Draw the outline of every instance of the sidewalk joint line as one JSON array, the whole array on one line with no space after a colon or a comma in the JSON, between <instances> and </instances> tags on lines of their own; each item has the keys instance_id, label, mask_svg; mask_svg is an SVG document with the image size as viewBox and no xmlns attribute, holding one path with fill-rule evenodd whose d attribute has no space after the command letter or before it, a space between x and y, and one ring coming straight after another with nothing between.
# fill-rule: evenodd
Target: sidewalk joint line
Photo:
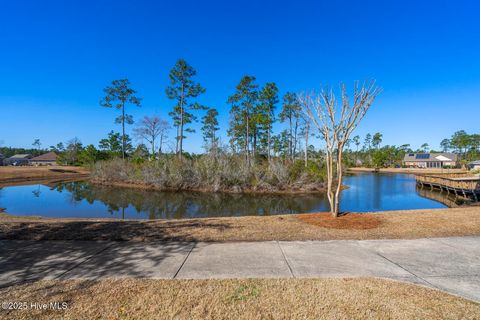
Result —
<instances>
[{"instance_id":1,"label":"sidewalk joint line","mask_svg":"<svg viewBox=\"0 0 480 320\"><path fill-rule=\"evenodd\" d=\"M92 254L88 257L82 261L76 264L64 272L54 278L57 280L58 280L66 274L74 269L78 267L84 263L88 261L99 254L103 252L111 247L115 245L115 242L110 242L112 243L109 243L102 249Z\"/></svg>"},{"instance_id":2,"label":"sidewalk joint line","mask_svg":"<svg viewBox=\"0 0 480 320\"><path fill-rule=\"evenodd\" d=\"M183 267L190 255L193 250L196 246L196 242L194 242L188 253L182 263L179 268L174 275L172 279L175 279Z\"/></svg>"},{"instance_id":3,"label":"sidewalk joint line","mask_svg":"<svg viewBox=\"0 0 480 320\"><path fill-rule=\"evenodd\" d=\"M438 289L440 289L435 285L434 285L428 281L417 275L411 271L400 265L400 264L393 261L384 256L378 252L375 252L376 254L389 262L395 265L409 273L414 276L414 277L419 279Z\"/></svg>"},{"instance_id":4,"label":"sidewalk joint line","mask_svg":"<svg viewBox=\"0 0 480 320\"><path fill-rule=\"evenodd\" d=\"M277 244L279 248L286 263L292 277L292 278L296 278L293 272L293 270L290 265L287 258L286 257L285 253L279 242L280 241L276 241Z\"/></svg>"}]
</instances>

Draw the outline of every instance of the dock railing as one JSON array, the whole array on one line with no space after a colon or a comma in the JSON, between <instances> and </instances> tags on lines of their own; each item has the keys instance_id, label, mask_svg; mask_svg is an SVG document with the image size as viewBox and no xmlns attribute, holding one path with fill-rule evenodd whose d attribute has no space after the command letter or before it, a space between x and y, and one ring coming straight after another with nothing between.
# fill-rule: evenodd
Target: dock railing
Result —
<instances>
[{"instance_id":1,"label":"dock railing","mask_svg":"<svg viewBox=\"0 0 480 320\"><path fill-rule=\"evenodd\" d=\"M473 176L466 173L444 173L446 174L422 175L416 175L416 179L417 183L424 185L428 185L435 186L441 188L443 187L458 190L476 192L476 193L480 192L480 177Z\"/></svg>"}]
</instances>

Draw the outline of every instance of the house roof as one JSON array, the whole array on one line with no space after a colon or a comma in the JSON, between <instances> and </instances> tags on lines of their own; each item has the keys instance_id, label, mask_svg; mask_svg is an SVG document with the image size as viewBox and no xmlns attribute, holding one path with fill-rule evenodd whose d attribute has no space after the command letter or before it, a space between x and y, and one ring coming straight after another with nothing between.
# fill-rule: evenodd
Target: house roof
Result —
<instances>
[{"instance_id":1,"label":"house roof","mask_svg":"<svg viewBox=\"0 0 480 320\"><path fill-rule=\"evenodd\" d=\"M30 159L32 156L29 154L17 154L15 155L14 155L8 159Z\"/></svg>"},{"instance_id":2,"label":"house roof","mask_svg":"<svg viewBox=\"0 0 480 320\"><path fill-rule=\"evenodd\" d=\"M31 161L56 161L57 157L57 155L56 153L52 151L53 152L49 152L33 158L32 157Z\"/></svg>"},{"instance_id":3,"label":"house roof","mask_svg":"<svg viewBox=\"0 0 480 320\"><path fill-rule=\"evenodd\" d=\"M457 161L457 155L453 153L407 153L404 157L404 161L411 162L423 162L444 161Z\"/></svg>"}]
</instances>

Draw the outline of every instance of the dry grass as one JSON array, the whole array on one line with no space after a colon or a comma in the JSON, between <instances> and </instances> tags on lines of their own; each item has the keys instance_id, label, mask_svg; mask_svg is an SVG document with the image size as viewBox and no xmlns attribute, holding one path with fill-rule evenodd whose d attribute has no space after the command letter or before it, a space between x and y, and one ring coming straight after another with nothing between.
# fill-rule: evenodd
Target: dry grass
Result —
<instances>
[{"instance_id":1,"label":"dry grass","mask_svg":"<svg viewBox=\"0 0 480 320\"><path fill-rule=\"evenodd\" d=\"M291 215L256 217L208 218L173 220L139 221L122 221L102 219L96 220L62 219L53 219L25 217L14 217L0 213L0 239L59 240L114 240L147 241L172 240L183 241L253 241L276 240L322 240L345 239L412 239L417 238L480 235L480 206L456 208L378 212L365 214L352 214L333 222L329 215Z\"/></svg>"},{"instance_id":2,"label":"dry grass","mask_svg":"<svg viewBox=\"0 0 480 320\"><path fill-rule=\"evenodd\" d=\"M41 281L29 285L15 286L0 290L1 301L54 302L68 302L67 311L0 311L0 319L52 319L56 318L69 319L478 319L480 315L480 305L442 292L408 284L380 279L284 279L240 280L130 280L79 281Z\"/></svg>"},{"instance_id":3,"label":"dry grass","mask_svg":"<svg viewBox=\"0 0 480 320\"><path fill-rule=\"evenodd\" d=\"M0 166L0 186L13 185L16 183L22 182L22 184L29 183L36 183L47 180L56 179L62 179L83 178L88 177L90 173L88 169L82 167L62 166L41 166L37 167L31 166L22 166L18 167L10 166Z\"/></svg>"}]
</instances>

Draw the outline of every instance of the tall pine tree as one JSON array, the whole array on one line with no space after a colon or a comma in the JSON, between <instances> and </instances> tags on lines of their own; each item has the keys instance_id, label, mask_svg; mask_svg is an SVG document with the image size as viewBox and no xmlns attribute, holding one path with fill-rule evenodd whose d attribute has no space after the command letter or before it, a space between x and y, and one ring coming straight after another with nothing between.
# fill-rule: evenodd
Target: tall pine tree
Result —
<instances>
[{"instance_id":1,"label":"tall pine tree","mask_svg":"<svg viewBox=\"0 0 480 320\"><path fill-rule=\"evenodd\" d=\"M205 147L208 152L216 152L218 145L218 138L216 132L219 130L217 117L219 112L213 108L209 109L204 117L202 117L202 121L203 127L202 125L203 138L205 143Z\"/></svg>"},{"instance_id":2,"label":"tall pine tree","mask_svg":"<svg viewBox=\"0 0 480 320\"><path fill-rule=\"evenodd\" d=\"M183 59L179 59L171 70L169 75L170 79L170 86L167 87L166 92L168 98L176 101L177 103L170 114L174 120L174 124L177 129L177 153L182 160L183 144L183 139L187 137L183 134L186 132L194 132L194 130L189 128L185 130L185 125L197 120L192 111L206 108L199 104L190 100L205 92L205 89L199 84L193 81L192 79L196 74L196 70L192 67Z\"/></svg>"},{"instance_id":3,"label":"tall pine tree","mask_svg":"<svg viewBox=\"0 0 480 320\"><path fill-rule=\"evenodd\" d=\"M100 102L101 106L110 108L114 107L121 110L122 114L115 119L115 122L122 125L122 158L124 158L126 153L126 146L125 123L129 124L133 124L133 117L125 113L125 107L128 102L133 105L140 106L141 99L135 96L136 91L130 88L130 83L128 79L121 79L112 81L112 85L104 88L105 96Z\"/></svg>"},{"instance_id":4,"label":"tall pine tree","mask_svg":"<svg viewBox=\"0 0 480 320\"><path fill-rule=\"evenodd\" d=\"M270 162L271 150L271 136L272 126L275 120L275 109L278 102L278 89L275 83L271 82L266 84L262 89L259 96L259 106L258 111L257 120L264 135L263 140L262 138L263 145L267 145L266 146L267 157Z\"/></svg>"},{"instance_id":5,"label":"tall pine tree","mask_svg":"<svg viewBox=\"0 0 480 320\"><path fill-rule=\"evenodd\" d=\"M288 141L288 153L292 161L294 159L296 151L297 139L298 121L300 114L301 107L298 101L297 97L295 93L287 92L283 98L283 105L282 112L279 114L281 122L288 122L289 126Z\"/></svg>"},{"instance_id":6,"label":"tall pine tree","mask_svg":"<svg viewBox=\"0 0 480 320\"><path fill-rule=\"evenodd\" d=\"M256 106L258 98L258 86L255 82L256 78L253 76L244 76L236 87L236 90L234 94L228 98L227 102L232 104L230 126L229 132L228 133L231 138L231 142L233 145L243 144L243 149L247 162L250 163L250 145L252 136L251 134L256 126L254 116L254 110Z\"/></svg>"}]
</instances>

